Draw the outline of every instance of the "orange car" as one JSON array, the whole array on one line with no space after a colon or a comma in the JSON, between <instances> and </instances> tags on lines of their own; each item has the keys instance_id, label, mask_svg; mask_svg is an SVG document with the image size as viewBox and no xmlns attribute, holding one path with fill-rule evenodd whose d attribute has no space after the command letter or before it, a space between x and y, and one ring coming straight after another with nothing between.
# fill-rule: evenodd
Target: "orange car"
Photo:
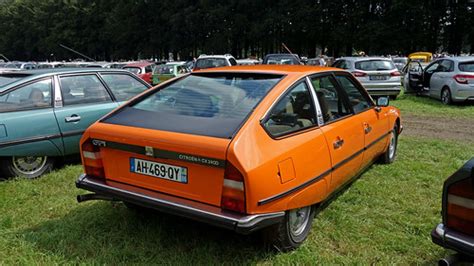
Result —
<instances>
[{"instance_id":1,"label":"orange car","mask_svg":"<svg viewBox=\"0 0 474 266\"><path fill-rule=\"evenodd\" d=\"M263 228L266 239L281 250L290 250L299 246L309 233L316 208L375 161L390 163L395 159L398 136L401 132L400 115L396 108L388 106L388 98L381 97L376 105L366 91L351 74L340 69L319 67L259 65L227 67L201 71L168 81L140 95L94 124L84 134L81 141L81 153L85 172L76 182L76 186L96 193L78 196L78 202L93 199L121 200L128 206L141 206L171 213L248 234Z\"/></svg>"}]
</instances>

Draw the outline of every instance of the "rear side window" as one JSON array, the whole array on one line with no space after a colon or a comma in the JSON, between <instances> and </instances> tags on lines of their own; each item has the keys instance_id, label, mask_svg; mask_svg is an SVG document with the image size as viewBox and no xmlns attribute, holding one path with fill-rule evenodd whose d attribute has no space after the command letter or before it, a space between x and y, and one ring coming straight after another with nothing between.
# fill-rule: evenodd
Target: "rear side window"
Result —
<instances>
[{"instance_id":1,"label":"rear side window","mask_svg":"<svg viewBox=\"0 0 474 266\"><path fill-rule=\"evenodd\" d=\"M102 122L122 125L176 132L225 138L231 138L252 111L269 90L278 83L283 76L279 75L236 73L198 73L185 77L157 90L152 93L122 109L118 112L104 120Z\"/></svg>"},{"instance_id":2,"label":"rear side window","mask_svg":"<svg viewBox=\"0 0 474 266\"><path fill-rule=\"evenodd\" d=\"M60 77L60 83L63 102L64 106L79 104L83 104L98 103L107 102L111 101L111 97L105 88L96 75L80 75L76 76L66 76Z\"/></svg>"},{"instance_id":3,"label":"rear side window","mask_svg":"<svg viewBox=\"0 0 474 266\"><path fill-rule=\"evenodd\" d=\"M147 89L147 86L130 76L125 74L101 74L104 80L114 95L117 101L125 101L141 93Z\"/></svg>"},{"instance_id":4,"label":"rear side window","mask_svg":"<svg viewBox=\"0 0 474 266\"><path fill-rule=\"evenodd\" d=\"M46 108L52 106L52 83L50 78L44 80L38 81L14 90L9 93L4 94L0 96L0 112L9 111L16 111L29 109Z\"/></svg>"},{"instance_id":5,"label":"rear side window","mask_svg":"<svg viewBox=\"0 0 474 266\"><path fill-rule=\"evenodd\" d=\"M275 136L279 136L293 132L316 125L316 118L315 111L309 90L305 82L301 82L282 97L272 109L267 119L264 123L264 126L271 135Z\"/></svg>"},{"instance_id":6,"label":"rear side window","mask_svg":"<svg viewBox=\"0 0 474 266\"><path fill-rule=\"evenodd\" d=\"M386 60L368 60L366 61L359 61L355 63L355 68L360 70L367 71L377 71L392 70L396 68L392 61Z\"/></svg>"},{"instance_id":7,"label":"rear side window","mask_svg":"<svg viewBox=\"0 0 474 266\"><path fill-rule=\"evenodd\" d=\"M153 70L151 66L149 65L150 66L146 66L145 69L145 73L151 73Z\"/></svg>"},{"instance_id":8,"label":"rear side window","mask_svg":"<svg viewBox=\"0 0 474 266\"><path fill-rule=\"evenodd\" d=\"M463 72L474 72L474 61L470 61L472 62L467 62L459 63L459 70Z\"/></svg>"},{"instance_id":9,"label":"rear side window","mask_svg":"<svg viewBox=\"0 0 474 266\"><path fill-rule=\"evenodd\" d=\"M230 61L231 66L233 66L237 65L237 61L233 58L229 58L229 63Z\"/></svg>"}]
</instances>

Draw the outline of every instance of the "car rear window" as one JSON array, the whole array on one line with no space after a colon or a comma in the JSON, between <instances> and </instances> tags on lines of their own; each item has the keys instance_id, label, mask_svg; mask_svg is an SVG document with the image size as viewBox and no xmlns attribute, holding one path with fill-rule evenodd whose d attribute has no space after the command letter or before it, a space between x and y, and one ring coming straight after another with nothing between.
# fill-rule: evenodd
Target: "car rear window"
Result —
<instances>
[{"instance_id":1,"label":"car rear window","mask_svg":"<svg viewBox=\"0 0 474 266\"><path fill-rule=\"evenodd\" d=\"M246 73L195 73L159 89L131 103L119 111L103 120L102 122L144 128L224 138L231 138L252 111L272 87L280 81L282 75Z\"/></svg>"},{"instance_id":2,"label":"car rear window","mask_svg":"<svg viewBox=\"0 0 474 266\"><path fill-rule=\"evenodd\" d=\"M154 72L154 74L174 74L174 65L162 65L155 67Z\"/></svg>"},{"instance_id":3,"label":"car rear window","mask_svg":"<svg viewBox=\"0 0 474 266\"><path fill-rule=\"evenodd\" d=\"M124 69L131 72L135 74L141 74L141 69L138 67L123 67L123 69Z\"/></svg>"},{"instance_id":4,"label":"car rear window","mask_svg":"<svg viewBox=\"0 0 474 266\"><path fill-rule=\"evenodd\" d=\"M199 69L203 69L219 67L227 66L227 63L225 59L221 58L205 58L203 59L198 59L196 63L195 67Z\"/></svg>"},{"instance_id":5,"label":"car rear window","mask_svg":"<svg viewBox=\"0 0 474 266\"><path fill-rule=\"evenodd\" d=\"M392 70L396 68L392 61L386 60L368 60L366 61L359 61L355 63L355 68L360 70L367 71L377 71Z\"/></svg>"},{"instance_id":6,"label":"car rear window","mask_svg":"<svg viewBox=\"0 0 474 266\"><path fill-rule=\"evenodd\" d=\"M266 64L288 65L291 65L300 64L295 56L269 56L268 58L267 56Z\"/></svg>"},{"instance_id":7,"label":"car rear window","mask_svg":"<svg viewBox=\"0 0 474 266\"><path fill-rule=\"evenodd\" d=\"M470 61L472 62L467 62L459 63L459 70L463 72L474 72L474 61Z\"/></svg>"}]
</instances>

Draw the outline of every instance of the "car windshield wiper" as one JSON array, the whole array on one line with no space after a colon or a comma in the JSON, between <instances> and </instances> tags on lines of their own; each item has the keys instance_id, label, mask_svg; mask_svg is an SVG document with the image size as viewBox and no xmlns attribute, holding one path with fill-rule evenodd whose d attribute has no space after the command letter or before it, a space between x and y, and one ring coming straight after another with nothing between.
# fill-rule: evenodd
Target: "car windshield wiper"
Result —
<instances>
[{"instance_id":1,"label":"car windshield wiper","mask_svg":"<svg viewBox=\"0 0 474 266\"><path fill-rule=\"evenodd\" d=\"M390 69L383 68L379 68L375 70L377 71L381 71L390 70Z\"/></svg>"}]
</instances>

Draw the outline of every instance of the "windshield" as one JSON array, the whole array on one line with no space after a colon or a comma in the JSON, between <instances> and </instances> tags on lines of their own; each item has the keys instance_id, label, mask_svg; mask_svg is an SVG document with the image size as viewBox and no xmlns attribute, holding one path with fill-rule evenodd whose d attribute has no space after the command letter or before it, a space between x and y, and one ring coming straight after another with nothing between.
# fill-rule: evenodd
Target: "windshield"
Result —
<instances>
[{"instance_id":1,"label":"windshield","mask_svg":"<svg viewBox=\"0 0 474 266\"><path fill-rule=\"evenodd\" d=\"M474 72L474 61L469 62L459 63L459 70L463 72Z\"/></svg>"},{"instance_id":2,"label":"windshield","mask_svg":"<svg viewBox=\"0 0 474 266\"><path fill-rule=\"evenodd\" d=\"M123 69L124 69L131 72L135 74L139 74L141 73L141 69L137 67L123 67Z\"/></svg>"},{"instance_id":3,"label":"windshield","mask_svg":"<svg viewBox=\"0 0 474 266\"><path fill-rule=\"evenodd\" d=\"M231 138L252 111L272 87L276 85L283 76L279 75L240 73L201 73L188 76L177 81L148 95L104 120L103 122L145 128L224 138Z\"/></svg>"},{"instance_id":4,"label":"windshield","mask_svg":"<svg viewBox=\"0 0 474 266\"><path fill-rule=\"evenodd\" d=\"M359 61L355 63L355 68L360 70L367 71L377 71L392 70L396 68L392 62L388 60L368 60L366 61Z\"/></svg>"},{"instance_id":5,"label":"windshield","mask_svg":"<svg viewBox=\"0 0 474 266\"><path fill-rule=\"evenodd\" d=\"M196 61L195 68L202 69L220 67L227 66L227 63L225 59L223 58L207 58L203 59L199 59Z\"/></svg>"}]
</instances>

